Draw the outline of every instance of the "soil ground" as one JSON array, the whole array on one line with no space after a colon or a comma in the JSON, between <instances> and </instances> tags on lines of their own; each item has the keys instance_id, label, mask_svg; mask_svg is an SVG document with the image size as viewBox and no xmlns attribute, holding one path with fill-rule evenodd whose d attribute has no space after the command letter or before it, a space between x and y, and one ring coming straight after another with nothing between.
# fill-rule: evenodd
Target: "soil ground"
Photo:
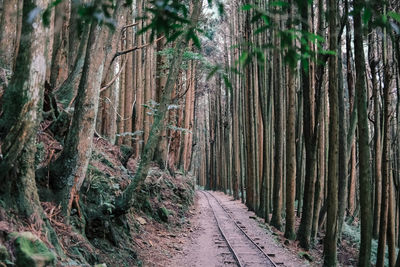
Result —
<instances>
[{"instance_id":1,"label":"soil ground","mask_svg":"<svg viewBox=\"0 0 400 267\"><path fill-rule=\"evenodd\" d=\"M197 192L195 198L195 203L190 212L190 216L188 224L175 234L173 239L164 234L165 238L157 239L157 245L153 246L154 252L161 251L156 248L163 248L164 254L167 255L166 260L155 260L150 261L148 257L152 252L147 251L145 257L144 266L175 266L173 267L188 266L208 267L215 266L232 266L228 249L220 244L221 237L219 232L211 210L204 195ZM239 201L232 200L232 198L220 192L213 192L220 202L232 212L233 217L246 227L248 233L251 237L256 239L260 246L264 247L266 252L270 254L276 254L272 258L275 263L283 263L278 266L316 266L320 264L316 262L309 262L301 258L300 254L298 249L292 249L293 244L285 245L281 243L279 235L269 230L253 212L248 211L247 207ZM168 252L164 250L165 247L174 248Z\"/></svg>"}]
</instances>

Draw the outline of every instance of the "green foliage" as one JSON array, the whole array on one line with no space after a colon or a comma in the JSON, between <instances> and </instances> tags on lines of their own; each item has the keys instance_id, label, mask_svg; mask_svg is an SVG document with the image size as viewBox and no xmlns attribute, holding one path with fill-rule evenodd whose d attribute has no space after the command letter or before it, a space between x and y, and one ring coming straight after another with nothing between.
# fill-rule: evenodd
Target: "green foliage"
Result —
<instances>
[{"instance_id":1,"label":"green foliage","mask_svg":"<svg viewBox=\"0 0 400 267\"><path fill-rule=\"evenodd\" d=\"M168 222L168 217L170 213L170 211L163 206L157 209L157 214L161 221L166 222Z\"/></svg>"},{"instance_id":2,"label":"green foliage","mask_svg":"<svg viewBox=\"0 0 400 267\"><path fill-rule=\"evenodd\" d=\"M4 247L1 243L0 245L0 262L5 262L10 260L10 256L6 247Z\"/></svg>"},{"instance_id":3,"label":"green foliage","mask_svg":"<svg viewBox=\"0 0 400 267\"><path fill-rule=\"evenodd\" d=\"M110 213L115 208L114 205L115 197L120 190L118 182L112 177L101 171L93 165L90 165L89 164L85 188L86 187L88 197L93 201L95 201L98 206L102 207Z\"/></svg>"},{"instance_id":4,"label":"green foliage","mask_svg":"<svg viewBox=\"0 0 400 267\"><path fill-rule=\"evenodd\" d=\"M158 109L159 103L155 101L152 99L150 99L146 104L142 104L142 106L146 108L149 111L145 112L150 116L154 116L156 113Z\"/></svg>"},{"instance_id":5,"label":"green foliage","mask_svg":"<svg viewBox=\"0 0 400 267\"><path fill-rule=\"evenodd\" d=\"M207 65L208 63L202 54L193 52L188 50L184 52L183 56L183 60L182 64L180 68L183 70L187 70L189 65L192 60L196 61L202 65ZM165 49L158 52L156 53L159 55L164 56L166 57L168 62L163 66L159 67L163 69L168 69L171 63L174 59L174 55L175 49L173 48L165 48Z\"/></svg>"},{"instance_id":6,"label":"green foliage","mask_svg":"<svg viewBox=\"0 0 400 267\"><path fill-rule=\"evenodd\" d=\"M361 240L360 231L360 227L358 226L349 225L348 223L344 223L343 226L343 231L342 236L358 247L360 246ZM372 242L371 264L375 264L377 257L378 245L378 241L376 240L372 240ZM388 261L388 251L386 246L385 257L385 266L388 266L389 262ZM398 250L399 249L396 249L396 254Z\"/></svg>"},{"instance_id":7,"label":"green foliage","mask_svg":"<svg viewBox=\"0 0 400 267\"><path fill-rule=\"evenodd\" d=\"M20 113L25 103L26 103L28 99L23 93L21 89L23 85L19 79L16 83L11 83L8 87L3 96L1 100L2 104L3 113L0 119L0 137L4 137L8 133L12 126L16 124L21 114ZM17 77L18 79L21 77Z\"/></svg>"},{"instance_id":8,"label":"green foliage","mask_svg":"<svg viewBox=\"0 0 400 267\"><path fill-rule=\"evenodd\" d=\"M232 91L233 87L231 82L230 81L229 73L240 74L240 73L236 67L225 67L219 64L213 65L210 64L206 65L206 69L208 69L208 74L206 78L207 82L209 80L216 75L220 76L222 79L227 89L232 93Z\"/></svg>"},{"instance_id":9,"label":"green foliage","mask_svg":"<svg viewBox=\"0 0 400 267\"><path fill-rule=\"evenodd\" d=\"M305 259L311 262L314 261L313 257L308 253L304 251L300 251L299 253L298 251L298 254L300 257Z\"/></svg>"},{"instance_id":10,"label":"green foliage","mask_svg":"<svg viewBox=\"0 0 400 267\"><path fill-rule=\"evenodd\" d=\"M49 6L45 9L42 15L42 19L45 26L49 26L50 25L50 21L51 11L53 8L62 2L62 0L56 0L52 2L51 2Z\"/></svg>"},{"instance_id":11,"label":"green foliage","mask_svg":"<svg viewBox=\"0 0 400 267\"><path fill-rule=\"evenodd\" d=\"M186 133L191 133L193 132L185 128L177 127L173 125L168 125L167 128L171 129L169 130L177 131L181 132L185 134Z\"/></svg>"},{"instance_id":12,"label":"green foliage","mask_svg":"<svg viewBox=\"0 0 400 267\"><path fill-rule=\"evenodd\" d=\"M284 62L292 68L296 68L299 61L301 62L304 68L308 69L308 60L315 60L317 54L330 55L336 55L336 51L331 51L323 49L323 44L325 41L324 37L307 31L300 30L292 26L291 28L282 30L279 23L273 19L276 14L284 14L288 12L289 3L281 1L274 1L269 3L269 5L266 9L262 9L256 5L248 4L242 6L240 10L247 11L252 11L251 23L260 25L254 32L254 34L258 34L266 32L273 34L280 40L280 46L278 47L272 43L262 44L260 47L252 43L245 43L240 46L246 48L242 53L237 64L244 66L257 60L257 63L263 65L265 62L265 52L270 49L277 50L283 55ZM318 48L316 52L311 49L311 44L314 44ZM294 18L293 22L300 23L300 18Z\"/></svg>"},{"instance_id":13,"label":"green foliage","mask_svg":"<svg viewBox=\"0 0 400 267\"><path fill-rule=\"evenodd\" d=\"M400 23L400 14L392 11L390 13L389 11L387 15L392 18L399 23Z\"/></svg>"},{"instance_id":14,"label":"green foliage","mask_svg":"<svg viewBox=\"0 0 400 267\"><path fill-rule=\"evenodd\" d=\"M46 246L40 239L29 232L25 232L23 233L13 233L11 238L15 238L14 240L16 259L16 266L55 266L56 257Z\"/></svg>"},{"instance_id":15,"label":"green foliage","mask_svg":"<svg viewBox=\"0 0 400 267\"><path fill-rule=\"evenodd\" d=\"M35 166L37 166L44 160L45 152L45 147L43 143L41 142L36 144L35 163Z\"/></svg>"},{"instance_id":16,"label":"green foliage","mask_svg":"<svg viewBox=\"0 0 400 267\"><path fill-rule=\"evenodd\" d=\"M151 31L150 38L152 41L157 36L165 35L168 41L173 41L177 39L184 31L184 26L190 23L190 20L188 20L189 10L185 3L179 0L151 0L148 5L145 9L145 15L140 19L146 20L150 18L151 22L139 31L139 34Z\"/></svg>"},{"instance_id":17,"label":"green foliage","mask_svg":"<svg viewBox=\"0 0 400 267\"><path fill-rule=\"evenodd\" d=\"M396 35L399 36L400 34L400 13L395 12L394 10L390 10L386 13L385 8L383 8L386 3L384 1L383 3L372 1L365 1L360 5L354 6L353 10L350 13L350 15L361 14L363 25L364 30L375 28L387 29L387 32L392 38L394 41L396 39ZM388 6L385 7L388 8Z\"/></svg>"},{"instance_id":18,"label":"green foliage","mask_svg":"<svg viewBox=\"0 0 400 267\"><path fill-rule=\"evenodd\" d=\"M78 9L78 13L80 16L80 21L79 25L82 27L84 24L96 21L100 24L104 24L113 29L115 29L116 24L113 18L113 11L116 7L116 0L99 0L97 1L93 1L90 3L80 3ZM50 26L50 19L52 10L64 0L53 0L48 6L42 13L42 20L45 26ZM35 9L31 12L33 17L41 11ZM124 5L132 5L133 0L126 0Z\"/></svg>"}]
</instances>

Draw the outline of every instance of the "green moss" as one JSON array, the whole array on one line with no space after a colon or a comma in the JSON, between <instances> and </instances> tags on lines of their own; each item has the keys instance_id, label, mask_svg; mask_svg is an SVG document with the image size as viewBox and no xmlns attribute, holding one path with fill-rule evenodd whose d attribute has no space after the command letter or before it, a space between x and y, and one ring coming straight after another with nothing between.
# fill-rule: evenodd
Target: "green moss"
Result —
<instances>
[{"instance_id":1,"label":"green moss","mask_svg":"<svg viewBox=\"0 0 400 267\"><path fill-rule=\"evenodd\" d=\"M18 87L23 85L21 84L10 84L10 85L5 92L2 100L3 110L3 115L0 120L0 132L4 132L6 133L10 130L12 126L16 124L22 108L27 101L27 97L23 93L23 91Z\"/></svg>"},{"instance_id":2,"label":"green moss","mask_svg":"<svg viewBox=\"0 0 400 267\"><path fill-rule=\"evenodd\" d=\"M6 262L10 260L10 256L7 250L7 248L0 244L0 262Z\"/></svg>"},{"instance_id":3,"label":"green moss","mask_svg":"<svg viewBox=\"0 0 400 267\"><path fill-rule=\"evenodd\" d=\"M21 233L13 233L12 236L16 239L14 240L16 259L16 266L30 266L34 267L39 266L55 266L56 258L54 254L49 250L43 242L30 232L25 232Z\"/></svg>"},{"instance_id":4,"label":"green moss","mask_svg":"<svg viewBox=\"0 0 400 267\"><path fill-rule=\"evenodd\" d=\"M35 156L35 166L37 166L44 160L45 154L45 148L43 143L41 142L37 144L36 147L37 148Z\"/></svg>"},{"instance_id":5,"label":"green moss","mask_svg":"<svg viewBox=\"0 0 400 267\"><path fill-rule=\"evenodd\" d=\"M133 153L133 148L130 146L125 145L121 145L120 147L121 155L121 159L120 159L122 163L126 163L132 155Z\"/></svg>"},{"instance_id":6,"label":"green moss","mask_svg":"<svg viewBox=\"0 0 400 267\"><path fill-rule=\"evenodd\" d=\"M161 221L166 222L168 222L168 217L170 213L168 209L167 210L164 206L159 208L158 207L157 214L161 220Z\"/></svg>"},{"instance_id":7,"label":"green moss","mask_svg":"<svg viewBox=\"0 0 400 267\"><path fill-rule=\"evenodd\" d=\"M105 157L103 157L103 159L102 157L100 161L102 161L100 162L106 165L111 168L114 168L114 166L112 162L110 161Z\"/></svg>"},{"instance_id":8,"label":"green moss","mask_svg":"<svg viewBox=\"0 0 400 267\"><path fill-rule=\"evenodd\" d=\"M298 254L300 257L309 261L312 262L314 261L313 257L308 253L303 251L300 251Z\"/></svg>"},{"instance_id":9,"label":"green moss","mask_svg":"<svg viewBox=\"0 0 400 267\"><path fill-rule=\"evenodd\" d=\"M114 164L106 157L108 156L106 156L101 153L99 153L93 152L91 156L91 159L102 163L103 164L111 168L114 168Z\"/></svg>"}]
</instances>

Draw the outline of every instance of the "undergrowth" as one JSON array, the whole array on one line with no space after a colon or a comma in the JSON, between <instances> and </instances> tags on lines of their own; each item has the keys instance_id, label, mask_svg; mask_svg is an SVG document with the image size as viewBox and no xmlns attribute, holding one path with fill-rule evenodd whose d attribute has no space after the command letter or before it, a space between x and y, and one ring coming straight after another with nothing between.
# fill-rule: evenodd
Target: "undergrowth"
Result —
<instances>
[{"instance_id":1,"label":"undergrowth","mask_svg":"<svg viewBox=\"0 0 400 267\"><path fill-rule=\"evenodd\" d=\"M349 224L345 222L343 226L343 230L342 234L344 238L345 238L355 245L359 248L361 243L360 236L360 227L358 226L349 225ZM373 265L376 263L377 257L378 244L378 240L373 239L372 241L372 245L371 250L372 250L371 259L371 265ZM388 253L388 249L386 245L385 254L385 266L389 265L388 257L389 257ZM398 249L396 249L396 254L397 256Z\"/></svg>"}]
</instances>

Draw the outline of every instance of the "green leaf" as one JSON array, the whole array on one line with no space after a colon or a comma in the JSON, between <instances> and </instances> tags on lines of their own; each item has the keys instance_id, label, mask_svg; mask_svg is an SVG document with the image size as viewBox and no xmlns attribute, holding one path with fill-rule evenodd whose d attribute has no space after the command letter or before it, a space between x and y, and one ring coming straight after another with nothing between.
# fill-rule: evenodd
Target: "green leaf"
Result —
<instances>
[{"instance_id":1,"label":"green leaf","mask_svg":"<svg viewBox=\"0 0 400 267\"><path fill-rule=\"evenodd\" d=\"M270 6L275 7L284 7L288 6L288 3L283 1L274 1L270 3Z\"/></svg>"},{"instance_id":2,"label":"green leaf","mask_svg":"<svg viewBox=\"0 0 400 267\"><path fill-rule=\"evenodd\" d=\"M220 16L224 14L224 5L222 3L218 3L218 8L219 14Z\"/></svg>"},{"instance_id":3,"label":"green leaf","mask_svg":"<svg viewBox=\"0 0 400 267\"><path fill-rule=\"evenodd\" d=\"M193 42L198 49L201 49L201 43L197 35L195 34L193 34L191 40L192 38Z\"/></svg>"},{"instance_id":4,"label":"green leaf","mask_svg":"<svg viewBox=\"0 0 400 267\"><path fill-rule=\"evenodd\" d=\"M233 90L232 84L229 79L227 75L225 74L221 75L223 76L223 79L226 86L229 90L230 93L232 93L232 88Z\"/></svg>"},{"instance_id":5,"label":"green leaf","mask_svg":"<svg viewBox=\"0 0 400 267\"><path fill-rule=\"evenodd\" d=\"M168 42L172 42L176 40L176 39L184 32L179 30L177 31L176 31L167 38Z\"/></svg>"},{"instance_id":6,"label":"green leaf","mask_svg":"<svg viewBox=\"0 0 400 267\"><path fill-rule=\"evenodd\" d=\"M269 17L266 15L262 15L262 18L265 24L268 26L271 24L271 20L270 17Z\"/></svg>"},{"instance_id":7,"label":"green leaf","mask_svg":"<svg viewBox=\"0 0 400 267\"><path fill-rule=\"evenodd\" d=\"M42 15L43 22L46 27L50 25L50 23L51 9L55 7L63 1L61 0L54 0L44 11Z\"/></svg>"},{"instance_id":8,"label":"green leaf","mask_svg":"<svg viewBox=\"0 0 400 267\"><path fill-rule=\"evenodd\" d=\"M46 27L50 25L50 21L51 9L47 8L43 13L42 18L43 22Z\"/></svg>"},{"instance_id":9,"label":"green leaf","mask_svg":"<svg viewBox=\"0 0 400 267\"><path fill-rule=\"evenodd\" d=\"M243 5L241 8L241 10L246 11L251 10L253 7L253 5L249 4L245 4L247 5Z\"/></svg>"},{"instance_id":10,"label":"green leaf","mask_svg":"<svg viewBox=\"0 0 400 267\"><path fill-rule=\"evenodd\" d=\"M317 34L311 33L308 32L307 35L308 33L308 37L311 42L314 42L316 40L320 42L324 42L326 40L323 37Z\"/></svg>"},{"instance_id":11,"label":"green leaf","mask_svg":"<svg viewBox=\"0 0 400 267\"><path fill-rule=\"evenodd\" d=\"M400 14L395 12L389 12L386 14L395 20L400 23Z\"/></svg>"},{"instance_id":12,"label":"green leaf","mask_svg":"<svg viewBox=\"0 0 400 267\"><path fill-rule=\"evenodd\" d=\"M329 50L319 50L319 53L323 55L331 55L335 56L337 53L335 51Z\"/></svg>"},{"instance_id":13,"label":"green leaf","mask_svg":"<svg viewBox=\"0 0 400 267\"><path fill-rule=\"evenodd\" d=\"M369 7L365 7L364 12L362 17L363 23L363 24L367 25L370 20L372 16L372 13L370 8Z\"/></svg>"},{"instance_id":14,"label":"green leaf","mask_svg":"<svg viewBox=\"0 0 400 267\"><path fill-rule=\"evenodd\" d=\"M252 23L256 22L262 18L262 14L260 13L255 13L257 14L253 16L251 20L251 24Z\"/></svg>"},{"instance_id":15,"label":"green leaf","mask_svg":"<svg viewBox=\"0 0 400 267\"><path fill-rule=\"evenodd\" d=\"M249 55L248 52L244 52L240 55L239 60L240 65L244 65L247 60Z\"/></svg>"},{"instance_id":16,"label":"green leaf","mask_svg":"<svg viewBox=\"0 0 400 267\"><path fill-rule=\"evenodd\" d=\"M255 30L254 33L255 35L266 31L269 29L269 26L265 25L263 26L262 26Z\"/></svg>"},{"instance_id":17,"label":"green leaf","mask_svg":"<svg viewBox=\"0 0 400 267\"><path fill-rule=\"evenodd\" d=\"M218 65L214 66L213 68L207 76L206 80L209 81L207 80L211 79L220 68L220 66Z\"/></svg>"},{"instance_id":18,"label":"green leaf","mask_svg":"<svg viewBox=\"0 0 400 267\"><path fill-rule=\"evenodd\" d=\"M382 18L383 24L386 24L388 19L387 16L388 15L383 15Z\"/></svg>"}]
</instances>

